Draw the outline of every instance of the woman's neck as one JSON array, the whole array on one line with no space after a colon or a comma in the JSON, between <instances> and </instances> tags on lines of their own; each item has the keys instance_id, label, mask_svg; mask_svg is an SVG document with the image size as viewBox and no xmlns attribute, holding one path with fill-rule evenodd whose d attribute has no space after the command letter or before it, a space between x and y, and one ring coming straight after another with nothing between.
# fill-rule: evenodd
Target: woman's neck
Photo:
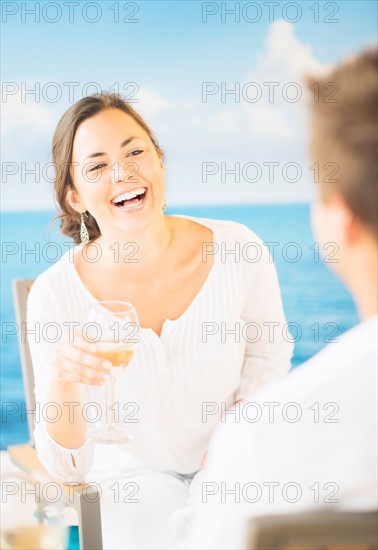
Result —
<instances>
[{"instance_id":1,"label":"woman's neck","mask_svg":"<svg viewBox=\"0 0 378 550\"><path fill-rule=\"evenodd\" d=\"M152 222L134 232L111 234L111 233L103 235L96 241L101 248L101 262L109 264L113 263L118 265L120 270L124 268L128 270L138 271L154 265L160 260L163 254L167 252L172 241L173 233L173 225L171 219L167 216L160 216Z\"/></svg>"}]
</instances>

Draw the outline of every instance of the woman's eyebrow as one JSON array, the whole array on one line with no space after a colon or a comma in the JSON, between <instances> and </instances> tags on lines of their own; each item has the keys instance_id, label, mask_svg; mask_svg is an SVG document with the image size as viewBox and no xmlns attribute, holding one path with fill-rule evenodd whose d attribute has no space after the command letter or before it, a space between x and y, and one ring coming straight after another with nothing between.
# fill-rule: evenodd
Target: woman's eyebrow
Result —
<instances>
[{"instance_id":1,"label":"woman's eyebrow","mask_svg":"<svg viewBox=\"0 0 378 550\"><path fill-rule=\"evenodd\" d=\"M120 148L122 148L129 144L132 141L139 138L133 136L129 138L128 138L121 143ZM91 158L93 158L105 155L107 153L101 152L96 152L98 153L91 154L86 157L85 160Z\"/></svg>"}]
</instances>

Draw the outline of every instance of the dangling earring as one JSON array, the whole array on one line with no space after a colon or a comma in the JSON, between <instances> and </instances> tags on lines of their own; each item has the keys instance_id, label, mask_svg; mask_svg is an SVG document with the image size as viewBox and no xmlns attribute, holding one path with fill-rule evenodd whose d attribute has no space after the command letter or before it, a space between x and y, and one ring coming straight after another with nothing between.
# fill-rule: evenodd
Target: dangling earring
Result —
<instances>
[{"instance_id":1,"label":"dangling earring","mask_svg":"<svg viewBox=\"0 0 378 550\"><path fill-rule=\"evenodd\" d=\"M162 211L165 212L167 208L167 203L165 198L164 201L162 208Z\"/></svg>"},{"instance_id":2,"label":"dangling earring","mask_svg":"<svg viewBox=\"0 0 378 550\"><path fill-rule=\"evenodd\" d=\"M81 218L80 236L82 244L85 244L89 242L89 235L84 221L84 217L83 213L80 214Z\"/></svg>"}]
</instances>

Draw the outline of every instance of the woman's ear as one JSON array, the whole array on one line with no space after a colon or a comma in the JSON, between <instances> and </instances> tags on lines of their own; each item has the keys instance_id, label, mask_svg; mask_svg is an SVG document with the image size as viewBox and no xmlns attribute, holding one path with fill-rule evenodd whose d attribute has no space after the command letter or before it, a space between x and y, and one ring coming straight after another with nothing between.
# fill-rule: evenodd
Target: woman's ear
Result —
<instances>
[{"instance_id":1,"label":"woman's ear","mask_svg":"<svg viewBox=\"0 0 378 550\"><path fill-rule=\"evenodd\" d=\"M83 206L76 191L71 189L67 192L66 199L69 205L75 210L79 212L83 212L86 210Z\"/></svg>"},{"instance_id":2,"label":"woman's ear","mask_svg":"<svg viewBox=\"0 0 378 550\"><path fill-rule=\"evenodd\" d=\"M163 153L158 151L157 152L159 159L160 165L164 172L165 168L164 164L163 159L164 161L163 157Z\"/></svg>"}]
</instances>

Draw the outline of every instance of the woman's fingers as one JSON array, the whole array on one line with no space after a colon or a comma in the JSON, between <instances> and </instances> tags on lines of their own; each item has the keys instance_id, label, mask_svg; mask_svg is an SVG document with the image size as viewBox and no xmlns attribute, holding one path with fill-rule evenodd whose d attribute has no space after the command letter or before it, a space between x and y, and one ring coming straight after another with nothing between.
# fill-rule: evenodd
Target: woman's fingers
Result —
<instances>
[{"instance_id":1,"label":"woman's fingers","mask_svg":"<svg viewBox=\"0 0 378 550\"><path fill-rule=\"evenodd\" d=\"M97 369L91 367L84 364L80 364L74 361L66 359L59 370L58 377L61 380L73 381L81 383L87 383L89 380L91 384L99 384L104 383L112 379L112 375L110 374L109 370L101 367Z\"/></svg>"},{"instance_id":2,"label":"woman's fingers","mask_svg":"<svg viewBox=\"0 0 378 550\"><path fill-rule=\"evenodd\" d=\"M74 338L73 345L78 348L83 350L84 351L94 352L95 350L95 343L89 341L84 339L80 332L75 332L74 334Z\"/></svg>"},{"instance_id":3,"label":"woman's fingers","mask_svg":"<svg viewBox=\"0 0 378 550\"><path fill-rule=\"evenodd\" d=\"M70 382L96 386L103 385L108 381L104 380L100 377L96 378L87 378L83 376L75 374L69 371L59 371L57 378L58 382Z\"/></svg>"},{"instance_id":4,"label":"woman's fingers","mask_svg":"<svg viewBox=\"0 0 378 550\"><path fill-rule=\"evenodd\" d=\"M55 376L57 380L71 382L94 385L101 385L112 379L110 372L111 362L95 356L93 353L93 344L86 341L79 335L75 335L74 344L67 342L62 342L57 348L55 352Z\"/></svg>"},{"instance_id":5,"label":"woman's fingers","mask_svg":"<svg viewBox=\"0 0 378 550\"><path fill-rule=\"evenodd\" d=\"M110 361L104 360L104 358L96 357L93 352L94 350L90 347L96 345L80 340L76 341L76 338L74 344L63 344L61 349L61 353L68 359L79 364L88 366L94 369L109 369L112 365Z\"/></svg>"}]
</instances>

